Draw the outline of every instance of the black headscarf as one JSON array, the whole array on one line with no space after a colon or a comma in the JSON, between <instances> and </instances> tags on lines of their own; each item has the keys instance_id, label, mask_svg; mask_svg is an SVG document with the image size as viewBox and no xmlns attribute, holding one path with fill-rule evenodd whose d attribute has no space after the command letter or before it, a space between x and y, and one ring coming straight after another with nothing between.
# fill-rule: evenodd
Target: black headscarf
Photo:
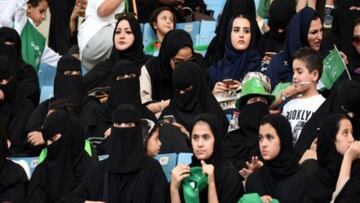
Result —
<instances>
[{"instance_id":1,"label":"black headscarf","mask_svg":"<svg viewBox=\"0 0 360 203\"><path fill-rule=\"evenodd\" d=\"M290 24L287 31L283 51L276 55L270 62L267 74L271 80L272 87L276 86L279 81L283 81L287 82L292 80L292 57L295 51L296 51L300 48L305 46L309 46L307 35L310 27L311 21L317 18L317 14L315 10L309 7L306 7L300 11L291 19Z\"/></svg>"},{"instance_id":2,"label":"black headscarf","mask_svg":"<svg viewBox=\"0 0 360 203\"><path fill-rule=\"evenodd\" d=\"M109 139L107 150L109 157L105 163L108 172L118 174L125 174L131 172L137 171L142 167L142 163L146 155L143 148L142 131L140 121L141 118L140 113L134 106L127 104L122 104L117 108L113 114L113 123L119 124L124 123L133 123L136 125L134 127L130 127L122 128L112 126L111 131L111 136L107 139Z\"/></svg>"},{"instance_id":3,"label":"black headscarf","mask_svg":"<svg viewBox=\"0 0 360 203\"><path fill-rule=\"evenodd\" d=\"M0 78L1 80L6 79L10 81L5 85L1 84L0 85L0 89L3 91L4 95L5 101L1 101L0 103L2 103L6 101L11 101L15 99L17 86L17 79L16 77L14 64L10 61L8 57L4 55L1 55L0 58Z\"/></svg>"},{"instance_id":4,"label":"black headscarf","mask_svg":"<svg viewBox=\"0 0 360 203\"><path fill-rule=\"evenodd\" d=\"M83 85L81 70L81 62L73 56L69 56L65 55L65 56L61 57L58 63L57 67L57 71L54 82L54 95L55 99L67 99L73 101L77 108L81 108L81 104L82 100L86 95ZM79 72L79 75L70 75L74 71Z\"/></svg>"},{"instance_id":5,"label":"black headscarf","mask_svg":"<svg viewBox=\"0 0 360 203\"><path fill-rule=\"evenodd\" d=\"M193 43L190 35L186 31L182 30L170 30L165 36L161 44L159 56L150 60L146 63L146 67L149 73L151 80L152 95L152 99L159 101L163 99L167 99L171 98L172 88L172 76L173 72L172 68L170 64L170 60L177 54L179 50L185 47L189 47L193 50Z\"/></svg>"},{"instance_id":6,"label":"black headscarf","mask_svg":"<svg viewBox=\"0 0 360 203\"><path fill-rule=\"evenodd\" d=\"M110 87L109 100L109 105L111 109L115 110L118 105L123 104L130 104L140 108L141 104L140 93L140 84L139 79L140 73L140 69L135 66L135 64L128 60L119 60L115 65L112 71L112 82ZM127 76L128 74L128 78L122 78Z\"/></svg>"},{"instance_id":7,"label":"black headscarf","mask_svg":"<svg viewBox=\"0 0 360 203\"><path fill-rule=\"evenodd\" d=\"M51 113L45 120L43 126L43 132L44 140L47 141L60 132L61 136L60 139L47 146L47 156L44 162L46 173L42 178L41 176L40 186L47 194L49 201L54 202L58 200L71 191L80 183L83 174L78 174L76 170L75 170L83 155L84 143L84 130L79 120L75 117L68 114L67 112L61 110ZM36 188L29 187L29 192Z\"/></svg>"},{"instance_id":8,"label":"black headscarf","mask_svg":"<svg viewBox=\"0 0 360 203\"><path fill-rule=\"evenodd\" d=\"M0 137L0 172L5 163L6 159L8 155L7 148L8 148L7 146L7 142L5 136L6 135L1 134ZM4 129L0 129L1 130L0 132L3 133ZM2 125L1 127L3 127Z\"/></svg>"},{"instance_id":9,"label":"black headscarf","mask_svg":"<svg viewBox=\"0 0 360 203\"><path fill-rule=\"evenodd\" d=\"M176 121L185 126L189 131L191 126L194 117L201 113L211 113L215 115L219 119L221 127L224 130L223 133L227 133L228 121L223 112L221 108L205 82L206 78L205 74L198 65L192 62L182 62L177 64L175 70L174 70L172 79L174 88L174 96L170 103L169 107L164 110L163 115L174 114ZM180 90L184 90L187 91L183 94L180 94ZM191 90L186 90L186 89L192 86Z\"/></svg>"},{"instance_id":10,"label":"black headscarf","mask_svg":"<svg viewBox=\"0 0 360 203\"><path fill-rule=\"evenodd\" d=\"M241 108L239 118L239 125L240 129L236 131L229 134L225 139L225 143L224 156L231 161L236 168L240 170L246 166L246 161L249 161L251 157L259 155L259 141L258 134L260 121L262 117L269 113L269 105L262 102L255 102L257 103L249 104L245 105Z\"/></svg>"},{"instance_id":11,"label":"black headscarf","mask_svg":"<svg viewBox=\"0 0 360 203\"><path fill-rule=\"evenodd\" d=\"M264 170L269 170L271 177L278 181L283 180L287 178L296 172L299 168L298 162L298 158L296 155L292 142L292 134L291 127L289 122L286 118L281 115L267 115L261 120L261 125L266 124L270 124L276 131L279 137L280 141L280 151L277 157L272 160L264 161Z\"/></svg>"},{"instance_id":12,"label":"black headscarf","mask_svg":"<svg viewBox=\"0 0 360 203\"><path fill-rule=\"evenodd\" d=\"M244 15L249 17L252 25L254 25L254 32L253 37L256 45L259 40L261 36L261 32L256 22L256 10L254 1L250 0L227 0L224 6L222 14L218 23L215 31L216 35L211 42L208 48L205 58L206 64L206 68L214 64L220 60L224 56L225 46L226 41L228 37L228 33L223 31L226 30L229 23L234 16L240 13L244 14Z\"/></svg>"},{"instance_id":13,"label":"black headscarf","mask_svg":"<svg viewBox=\"0 0 360 203\"><path fill-rule=\"evenodd\" d=\"M118 18L116 24L113 36L113 47L109 60L114 64L119 60L126 59L131 61L139 68L145 63L146 59L145 55L143 51L142 35L140 25L136 18L132 16L128 15L126 16L122 16ZM125 20L129 22L131 30L134 36L134 41L132 45L127 49L122 51L117 50L115 46L114 39L118 24L123 20Z\"/></svg>"},{"instance_id":14,"label":"black headscarf","mask_svg":"<svg viewBox=\"0 0 360 203\"><path fill-rule=\"evenodd\" d=\"M312 199L317 201L321 200L329 202L335 189L337 178L339 174L340 169L343 156L337 152L335 144L336 136L339 129L339 124L342 119L347 119L347 115L337 113L329 116L321 123L320 129L318 133L317 148L317 157L319 168L312 177L308 180L307 191L308 196Z\"/></svg>"},{"instance_id":15,"label":"black headscarf","mask_svg":"<svg viewBox=\"0 0 360 203\"><path fill-rule=\"evenodd\" d=\"M268 24L270 28L270 30L262 36L258 44L257 48L261 56L264 56L264 52L278 52L283 49L283 47L287 31L287 28L292 18L296 13L295 8L296 2L293 0L275 0L270 4L269 13L269 20ZM283 32L278 32L279 28L283 30Z\"/></svg>"},{"instance_id":16,"label":"black headscarf","mask_svg":"<svg viewBox=\"0 0 360 203\"><path fill-rule=\"evenodd\" d=\"M242 51L237 51L233 46L231 40L231 34L234 20L240 16L238 14L230 20L227 29L227 36L226 40L224 56L222 60L216 63L208 69L208 73L210 82L212 88L216 82L221 81L225 79L233 79L241 81L245 74L251 71L260 71L261 60L260 56L255 49L255 42L254 30L255 24L251 21L249 17L240 17L249 20L250 24L251 32L251 40L249 45L247 49Z\"/></svg>"},{"instance_id":17,"label":"black headscarf","mask_svg":"<svg viewBox=\"0 0 360 203\"><path fill-rule=\"evenodd\" d=\"M3 54L7 55L14 65L19 66L23 66L24 62L22 58L21 45L21 39L17 31L11 28L5 27L1 27L0 30L0 55L4 55ZM14 43L15 44L11 45L5 44L6 41Z\"/></svg>"},{"instance_id":18,"label":"black headscarf","mask_svg":"<svg viewBox=\"0 0 360 203\"><path fill-rule=\"evenodd\" d=\"M355 81L348 80L344 80L339 83L334 85L332 89L330 94L324 102L304 126L303 129L295 146L297 153L301 156L310 146L312 142L316 137L316 129L320 127L321 122L330 115L334 113L346 113L351 112L355 114L355 118L351 118L354 130L354 138L359 140L358 134L360 126L359 118L360 112L360 108L359 104L360 98L360 83Z\"/></svg>"},{"instance_id":19,"label":"black headscarf","mask_svg":"<svg viewBox=\"0 0 360 203\"><path fill-rule=\"evenodd\" d=\"M236 202L242 195L244 191L240 176L239 176L238 172L233 169L228 162L224 161L223 156L223 139L224 135L219 121L213 114L201 114L195 117L191 131L193 131L193 127L200 121L207 123L210 127L212 133L213 133L215 141L214 143L212 155L206 160L203 160L208 164L212 164L216 170L214 172L216 188L219 202ZM200 194L200 198L201 202L208 202L207 187ZM190 166L201 166L200 160L198 160L193 154L192 158L192 162Z\"/></svg>"}]
</instances>

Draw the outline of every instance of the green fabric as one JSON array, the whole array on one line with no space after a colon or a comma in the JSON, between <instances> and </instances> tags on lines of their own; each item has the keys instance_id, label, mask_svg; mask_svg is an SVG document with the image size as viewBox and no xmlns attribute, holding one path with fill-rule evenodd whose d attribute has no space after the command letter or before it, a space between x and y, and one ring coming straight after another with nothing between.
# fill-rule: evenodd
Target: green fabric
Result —
<instances>
[{"instance_id":1,"label":"green fabric","mask_svg":"<svg viewBox=\"0 0 360 203\"><path fill-rule=\"evenodd\" d=\"M202 167L191 167L190 172L190 176L186 177L182 182L183 193L184 197L185 203L199 203L200 201L199 194L207 185L207 181L208 181L207 177L202 171Z\"/></svg>"},{"instance_id":2,"label":"green fabric","mask_svg":"<svg viewBox=\"0 0 360 203\"><path fill-rule=\"evenodd\" d=\"M45 47L46 40L44 36L35 28L33 24L32 25L28 19L21 33L22 53L23 58L25 62L33 66L38 73L41 57L44 51Z\"/></svg>"},{"instance_id":3,"label":"green fabric","mask_svg":"<svg viewBox=\"0 0 360 203\"><path fill-rule=\"evenodd\" d=\"M249 97L256 96L256 95L263 96L271 103L275 100L275 96L270 94L266 91L264 86L262 82L259 78L254 78L256 77L253 78L248 80L244 83L241 91L241 95L240 97L235 104L236 108L240 109L245 103Z\"/></svg>"},{"instance_id":4,"label":"green fabric","mask_svg":"<svg viewBox=\"0 0 360 203\"><path fill-rule=\"evenodd\" d=\"M159 48L154 45L156 43L162 43L158 40L155 40L151 42L145 47L144 52L147 56L148 55L154 56L154 53L159 51Z\"/></svg>"},{"instance_id":5,"label":"green fabric","mask_svg":"<svg viewBox=\"0 0 360 203\"><path fill-rule=\"evenodd\" d=\"M91 158L92 156L92 151L91 144L89 140L85 140L85 144L84 149L86 151ZM47 155L47 148L44 148L41 152L39 156L39 164L44 161Z\"/></svg>"},{"instance_id":6,"label":"green fabric","mask_svg":"<svg viewBox=\"0 0 360 203\"><path fill-rule=\"evenodd\" d=\"M129 13L129 4L128 0L124 0L125 10L124 9L125 13Z\"/></svg>"},{"instance_id":7,"label":"green fabric","mask_svg":"<svg viewBox=\"0 0 360 203\"><path fill-rule=\"evenodd\" d=\"M278 83L272 92L272 95L276 96L274 97L280 96L283 91L292 84L288 82L289 83Z\"/></svg>"},{"instance_id":8,"label":"green fabric","mask_svg":"<svg viewBox=\"0 0 360 203\"><path fill-rule=\"evenodd\" d=\"M260 0L259 5L257 11L258 15L263 18L269 18L269 15L270 3L271 5L270 0Z\"/></svg>"},{"instance_id":9,"label":"green fabric","mask_svg":"<svg viewBox=\"0 0 360 203\"><path fill-rule=\"evenodd\" d=\"M263 203L263 201L262 201L260 196L258 195L260 194L254 193L251 193L243 195L237 203ZM276 199L271 199L273 200L269 203L278 203L280 202Z\"/></svg>"},{"instance_id":10,"label":"green fabric","mask_svg":"<svg viewBox=\"0 0 360 203\"><path fill-rule=\"evenodd\" d=\"M323 59L323 71L320 80L327 89L331 89L331 88L338 78L343 72L346 68L346 67L341 57L339 52L336 47Z\"/></svg>"},{"instance_id":11,"label":"green fabric","mask_svg":"<svg viewBox=\"0 0 360 203\"><path fill-rule=\"evenodd\" d=\"M208 45L196 45L198 46L194 46L194 50L197 52L207 51L208 47Z\"/></svg>"}]
</instances>

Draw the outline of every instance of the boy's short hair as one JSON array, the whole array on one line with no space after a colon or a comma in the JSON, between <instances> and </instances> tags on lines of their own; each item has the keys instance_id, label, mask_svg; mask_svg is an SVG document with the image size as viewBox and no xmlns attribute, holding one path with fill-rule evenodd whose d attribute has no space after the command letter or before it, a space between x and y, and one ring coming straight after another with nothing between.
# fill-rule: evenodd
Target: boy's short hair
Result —
<instances>
[{"instance_id":1,"label":"boy's short hair","mask_svg":"<svg viewBox=\"0 0 360 203\"><path fill-rule=\"evenodd\" d=\"M322 58L321 54L317 51L316 51L309 47L303 47L299 49L293 54L293 61L296 59L300 60L304 62L309 72L310 73L315 70L317 70L319 74L319 76L318 80L319 80L322 74L323 63L322 62Z\"/></svg>"},{"instance_id":2,"label":"boy's short hair","mask_svg":"<svg viewBox=\"0 0 360 203\"><path fill-rule=\"evenodd\" d=\"M28 0L27 3L28 4L29 4L34 7L37 7L38 6L40 2L45 1L49 4L49 0Z\"/></svg>"}]
</instances>

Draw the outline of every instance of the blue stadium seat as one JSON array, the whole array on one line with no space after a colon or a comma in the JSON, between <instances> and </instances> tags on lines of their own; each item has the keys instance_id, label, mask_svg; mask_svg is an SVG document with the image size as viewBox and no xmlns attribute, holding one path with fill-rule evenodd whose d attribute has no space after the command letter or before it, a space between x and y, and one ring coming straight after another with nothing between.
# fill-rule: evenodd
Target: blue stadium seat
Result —
<instances>
[{"instance_id":1,"label":"blue stadium seat","mask_svg":"<svg viewBox=\"0 0 360 203\"><path fill-rule=\"evenodd\" d=\"M195 21L193 22L181 23L177 23L176 28L176 29L180 29L184 30L190 34L193 41L194 46L195 45L197 41L199 32L200 30L200 23L199 21Z\"/></svg>"},{"instance_id":2,"label":"blue stadium seat","mask_svg":"<svg viewBox=\"0 0 360 203\"><path fill-rule=\"evenodd\" d=\"M10 157L10 161L11 160L20 165L25 171L29 179L30 179L31 175L34 171L35 167L37 166L39 162L38 157Z\"/></svg>"},{"instance_id":3,"label":"blue stadium seat","mask_svg":"<svg viewBox=\"0 0 360 203\"><path fill-rule=\"evenodd\" d=\"M156 40L156 35L152 28L151 27L149 23L145 23L144 25L143 32L143 44L145 48L150 42L151 42L155 40Z\"/></svg>"},{"instance_id":4,"label":"blue stadium seat","mask_svg":"<svg viewBox=\"0 0 360 203\"><path fill-rule=\"evenodd\" d=\"M40 87L45 86L53 86L55 76L56 72L56 68L47 64L41 63L40 66L38 74L39 79Z\"/></svg>"},{"instance_id":5,"label":"blue stadium seat","mask_svg":"<svg viewBox=\"0 0 360 203\"><path fill-rule=\"evenodd\" d=\"M46 85L41 87L40 102L42 102L54 96L53 90L53 86Z\"/></svg>"},{"instance_id":6,"label":"blue stadium seat","mask_svg":"<svg viewBox=\"0 0 360 203\"><path fill-rule=\"evenodd\" d=\"M225 3L225 0L204 0L204 2L207 6L207 10L211 10L215 13L213 13L213 17L216 21L221 14Z\"/></svg>"},{"instance_id":7,"label":"blue stadium seat","mask_svg":"<svg viewBox=\"0 0 360 203\"><path fill-rule=\"evenodd\" d=\"M197 45L209 45L211 41L215 35L216 23L216 21L201 21L199 35L199 39L197 43Z\"/></svg>"},{"instance_id":8,"label":"blue stadium seat","mask_svg":"<svg viewBox=\"0 0 360 203\"><path fill-rule=\"evenodd\" d=\"M177 154L175 153L171 153L167 154L160 154L155 157L155 159L159 161L160 165L161 165L164 172L168 181L170 182L171 174L172 169L176 166L177 158Z\"/></svg>"}]
</instances>

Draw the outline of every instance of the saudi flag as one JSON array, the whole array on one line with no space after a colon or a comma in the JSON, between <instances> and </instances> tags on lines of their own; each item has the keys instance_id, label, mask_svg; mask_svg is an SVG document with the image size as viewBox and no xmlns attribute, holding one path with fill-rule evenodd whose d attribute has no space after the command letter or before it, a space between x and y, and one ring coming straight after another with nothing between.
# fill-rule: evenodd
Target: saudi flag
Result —
<instances>
[{"instance_id":1,"label":"saudi flag","mask_svg":"<svg viewBox=\"0 0 360 203\"><path fill-rule=\"evenodd\" d=\"M343 72L345 70L346 70L350 79L350 76L347 70L347 68L343 61L339 52L337 48L335 46L334 48L323 60L323 70L321 78L319 82L321 82L323 86L327 89L331 89L333 85L339 77Z\"/></svg>"},{"instance_id":2,"label":"saudi flag","mask_svg":"<svg viewBox=\"0 0 360 203\"><path fill-rule=\"evenodd\" d=\"M34 26L29 20L27 20L23 28L21 33L22 49L22 55L25 62L32 65L38 73L41 57L45 48L46 39L45 38Z\"/></svg>"}]
</instances>

